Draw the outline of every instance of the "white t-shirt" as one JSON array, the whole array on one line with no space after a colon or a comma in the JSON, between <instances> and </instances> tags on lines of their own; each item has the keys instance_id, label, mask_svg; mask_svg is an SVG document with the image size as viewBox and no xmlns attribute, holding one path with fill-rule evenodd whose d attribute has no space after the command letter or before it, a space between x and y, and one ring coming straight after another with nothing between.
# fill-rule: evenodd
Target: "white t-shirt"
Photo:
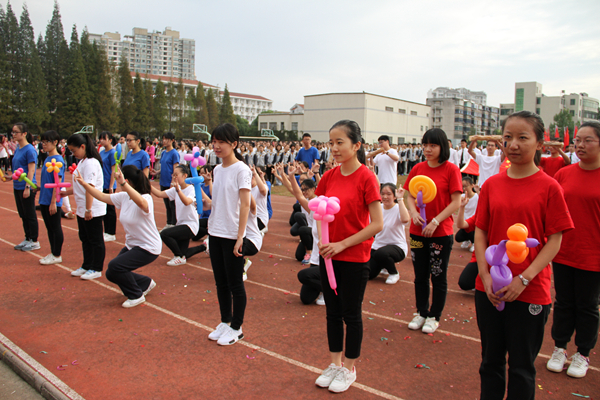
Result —
<instances>
[{"instance_id":1,"label":"white t-shirt","mask_svg":"<svg viewBox=\"0 0 600 400\"><path fill-rule=\"evenodd\" d=\"M458 167L459 165L457 157L457 152L454 148L450 147L450 152L449 161L454 164Z\"/></svg>"},{"instance_id":2,"label":"white t-shirt","mask_svg":"<svg viewBox=\"0 0 600 400\"><path fill-rule=\"evenodd\" d=\"M239 161L225 168L222 164L215 167L213 171L214 175L214 180L212 192L212 208L208 223L209 235L229 239L236 240L239 226L240 210L240 200L239 191L243 189L251 190L251 185L252 173L250 169L244 162Z\"/></svg>"},{"instance_id":3,"label":"white t-shirt","mask_svg":"<svg viewBox=\"0 0 600 400\"><path fill-rule=\"evenodd\" d=\"M397 161L395 161L388 155L382 153L375 156L373 160L374 164L378 166L378 174L377 174L380 184L389 183L396 185L398 177L397 174ZM387 152L398 157L398 153L395 149L391 148Z\"/></svg>"},{"instance_id":4,"label":"white t-shirt","mask_svg":"<svg viewBox=\"0 0 600 400\"><path fill-rule=\"evenodd\" d=\"M162 242L155 223L153 201L151 194L145 194L141 196L148 202L148 213L146 213L131 200L127 192L123 191L115 194L111 194L111 200L117 209L121 209L120 217L120 221L126 233L126 240L125 245L130 250L135 247L139 247L155 255L160 255L162 248Z\"/></svg>"},{"instance_id":5,"label":"white t-shirt","mask_svg":"<svg viewBox=\"0 0 600 400\"><path fill-rule=\"evenodd\" d=\"M257 214L253 214L250 210L246 227L246 233L245 237L254 244L257 250L259 251L261 250L263 238L258 227Z\"/></svg>"},{"instance_id":6,"label":"white t-shirt","mask_svg":"<svg viewBox=\"0 0 600 400\"><path fill-rule=\"evenodd\" d=\"M580 160L576 154L576 152L570 153L572 152L567 152L566 154L569 159L571 160L571 164L574 164L579 162Z\"/></svg>"},{"instance_id":7,"label":"white t-shirt","mask_svg":"<svg viewBox=\"0 0 600 400\"><path fill-rule=\"evenodd\" d=\"M467 148L462 148L458 150L457 149L456 160L457 160L459 167L461 163L461 158L462 156L463 163L462 161L463 166L472 158L469 153Z\"/></svg>"},{"instance_id":8,"label":"white t-shirt","mask_svg":"<svg viewBox=\"0 0 600 400\"><path fill-rule=\"evenodd\" d=\"M314 222L314 218L313 217L314 213L312 210L309 214L303 207L301 207L301 211L305 216L307 221L307 225L308 227L312 227Z\"/></svg>"},{"instance_id":9,"label":"white t-shirt","mask_svg":"<svg viewBox=\"0 0 600 400\"><path fill-rule=\"evenodd\" d=\"M94 158L87 158L80 161L73 177L73 190L75 201L77 205L77 216L85 219L86 201L86 191L84 187L75 181L74 175L77 174L87 183L94 186L94 187L102 192L103 188L104 180L102 168L99 161ZM106 215L106 204L94 198L91 209L93 218Z\"/></svg>"},{"instance_id":10,"label":"white t-shirt","mask_svg":"<svg viewBox=\"0 0 600 400\"><path fill-rule=\"evenodd\" d=\"M193 200L191 204L187 206L182 202L180 197L174 187L167 189L165 192L171 201L175 201L177 225L187 225L195 236L198 232L199 228L198 214L197 210L193 202L196 201L195 189L193 185L188 185L185 189L181 189L185 196Z\"/></svg>"},{"instance_id":11,"label":"white t-shirt","mask_svg":"<svg viewBox=\"0 0 600 400\"><path fill-rule=\"evenodd\" d=\"M478 183L481 188L486 180L492 176L499 173L502 160L500 155L488 156L480 155L476 154L476 158L475 160L479 166L479 176Z\"/></svg>"},{"instance_id":12,"label":"white t-shirt","mask_svg":"<svg viewBox=\"0 0 600 400\"><path fill-rule=\"evenodd\" d=\"M478 201L478 195L477 193L471 198L470 198L468 203L465 207L465 211L464 216L465 220L472 217L476 212ZM465 194L462 194L461 197L465 197Z\"/></svg>"},{"instance_id":13,"label":"white t-shirt","mask_svg":"<svg viewBox=\"0 0 600 400\"><path fill-rule=\"evenodd\" d=\"M499 149L497 149L494 151L494 155L496 155L496 156L501 154L503 152ZM487 149L487 147L481 150L481 154L486 155L488 154Z\"/></svg>"},{"instance_id":14,"label":"white t-shirt","mask_svg":"<svg viewBox=\"0 0 600 400\"><path fill-rule=\"evenodd\" d=\"M405 225L402 223L398 204L395 204L391 209L387 210L384 208L382 203L383 217L383 230L376 235L371 248L373 250L377 250L382 247L389 245L394 245L398 246L403 250L405 255L408 253L408 249L405 232Z\"/></svg>"},{"instance_id":15,"label":"white t-shirt","mask_svg":"<svg viewBox=\"0 0 600 400\"><path fill-rule=\"evenodd\" d=\"M256 202L256 209L257 217L262 221L265 226L268 226L269 219L268 215L267 200L267 196L263 196L260 191L257 185L251 189L251 193L254 198ZM256 178L259 179L261 178Z\"/></svg>"},{"instance_id":16,"label":"white t-shirt","mask_svg":"<svg viewBox=\"0 0 600 400\"><path fill-rule=\"evenodd\" d=\"M317 221L312 217L314 213L314 212L311 211L310 216L311 214L312 223L312 228L313 244L311 256L310 260L310 264L315 265L319 265L320 261L319 260L320 253L319 255L318 240L319 240L318 236L318 232Z\"/></svg>"}]
</instances>

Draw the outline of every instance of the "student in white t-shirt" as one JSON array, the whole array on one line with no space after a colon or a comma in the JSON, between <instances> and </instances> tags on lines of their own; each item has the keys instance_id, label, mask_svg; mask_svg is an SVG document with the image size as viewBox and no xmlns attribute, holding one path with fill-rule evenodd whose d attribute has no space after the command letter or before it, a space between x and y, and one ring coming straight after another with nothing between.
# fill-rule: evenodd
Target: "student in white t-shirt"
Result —
<instances>
[{"instance_id":1,"label":"student in white t-shirt","mask_svg":"<svg viewBox=\"0 0 600 400\"><path fill-rule=\"evenodd\" d=\"M462 178L463 193L461 197L461 202L460 209L464 211L464 221L470 218L476 213L478 201L478 195L474 190L474 185L472 180L468 175ZM475 233L473 229L468 234L464 229L460 229L455 236L455 240L457 243L461 243L461 249L469 249L470 253L474 251L474 237Z\"/></svg>"},{"instance_id":2,"label":"student in white t-shirt","mask_svg":"<svg viewBox=\"0 0 600 400\"><path fill-rule=\"evenodd\" d=\"M481 188L487 179L494 175L498 174L500 170L500 167L504 161L505 156L503 152L497 155L495 152L499 145L497 141L487 140L486 151L487 156L476 152L475 148L477 141L473 139L469 146L469 154L479 166L479 171L478 186Z\"/></svg>"},{"instance_id":3,"label":"student in white t-shirt","mask_svg":"<svg viewBox=\"0 0 600 400\"><path fill-rule=\"evenodd\" d=\"M106 194L85 182L81 177L77 176L76 181L92 196L100 202L112 205L121 210L119 219L126 234L125 246L114 259L109 262L106 274L108 280L118 285L127 299L122 305L125 308L135 307L145 301L145 297L156 285L155 281L146 276L135 273L132 271L149 264L156 260L161 253L162 245L154 218L153 200L150 192L151 185L145 174L133 165L123 166L122 172L118 167L114 175L121 188L121 192L114 194Z\"/></svg>"},{"instance_id":4,"label":"student in white t-shirt","mask_svg":"<svg viewBox=\"0 0 600 400\"><path fill-rule=\"evenodd\" d=\"M268 230L268 225L269 219L267 205L267 198L269 193L268 186L261 176L257 171L255 166L251 166L250 168L252 172L252 183L251 194L254 198L256 202L257 213L259 230L265 234Z\"/></svg>"},{"instance_id":5,"label":"student in white t-shirt","mask_svg":"<svg viewBox=\"0 0 600 400\"><path fill-rule=\"evenodd\" d=\"M376 235L371 247L370 270L369 279L373 279L379 275L384 269L389 275L386 280L386 284L394 284L398 282L400 276L395 266L395 264L403 260L406 256L408 249L405 232L405 225L411 221L410 216L403 200L404 192L403 188L397 189L395 184L388 183L384 183L381 187L380 191L382 199L383 223L383 230Z\"/></svg>"},{"instance_id":6,"label":"student in white t-shirt","mask_svg":"<svg viewBox=\"0 0 600 400\"><path fill-rule=\"evenodd\" d=\"M397 164L400 158L397 151L390 147L390 139L388 135L383 135L378 138L379 145L379 149L366 155L367 159L373 158L373 162L378 168L377 176L381 185L388 183L397 184L398 175L397 170Z\"/></svg>"},{"instance_id":7,"label":"student in white t-shirt","mask_svg":"<svg viewBox=\"0 0 600 400\"><path fill-rule=\"evenodd\" d=\"M246 227L246 235L243 240L242 254L245 260L244 265L243 281L247 280L247 272L252 263L252 262L248 257L255 255L259 252L262 246L263 239L263 235L258 226L257 204L253 196L251 198L250 210Z\"/></svg>"},{"instance_id":8,"label":"student in white t-shirt","mask_svg":"<svg viewBox=\"0 0 600 400\"><path fill-rule=\"evenodd\" d=\"M73 176L73 186L60 194L65 197L73 193L77 206L77 220L80 239L82 243L83 262L80 268L71 272L72 276L80 277L85 280L101 278L105 256L105 249L103 223L103 219L106 214L106 204L94 199L74 177L78 176L90 185L101 190L104 183L101 158L90 137L86 134L73 134L67 139L67 144L74 157L81 160L78 164Z\"/></svg>"},{"instance_id":9,"label":"student in white t-shirt","mask_svg":"<svg viewBox=\"0 0 600 400\"><path fill-rule=\"evenodd\" d=\"M186 264L188 258L207 249L204 245L189 248L190 240L198 233L199 227L199 221L197 209L195 205L196 198L194 185L185 184L185 179L189 177L190 171L187 165L180 164L174 167L171 188L162 191L153 186L151 190L153 195L160 198L167 198L171 201L175 201L176 223L174 227L163 229L160 233L161 238L165 245L173 252L174 256L166 265L173 266Z\"/></svg>"},{"instance_id":10,"label":"student in white t-shirt","mask_svg":"<svg viewBox=\"0 0 600 400\"><path fill-rule=\"evenodd\" d=\"M221 317L221 323L208 335L209 339L217 341L219 345L231 345L243 338L242 327L247 300L243 279L244 266L243 245L251 202L252 171L244 162L241 155L236 151L239 141L239 132L234 125L228 123L220 125L213 130L211 137L214 151L224 162L213 169L212 201L210 202L211 212L208 223L210 255L216 285ZM205 207L207 202L202 201Z\"/></svg>"}]
</instances>

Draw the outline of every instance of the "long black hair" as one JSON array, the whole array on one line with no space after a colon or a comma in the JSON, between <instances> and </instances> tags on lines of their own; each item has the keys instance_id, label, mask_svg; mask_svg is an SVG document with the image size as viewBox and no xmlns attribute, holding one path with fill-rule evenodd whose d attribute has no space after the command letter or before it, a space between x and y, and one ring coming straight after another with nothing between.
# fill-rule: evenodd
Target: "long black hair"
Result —
<instances>
[{"instance_id":1,"label":"long black hair","mask_svg":"<svg viewBox=\"0 0 600 400\"><path fill-rule=\"evenodd\" d=\"M151 188L150 183L148 179L145 174L134 165L126 165L121 170L123 174L124 178L128 180L130 185L140 194L151 194Z\"/></svg>"},{"instance_id":2,"label":"long black hair","mask_svg":"<svg viewBox=\"0 0 600 400\"><path fill-rule=\"evenodd\" d=\"M422 144L432 144L440 146L440 153L438 161L440 165L441 164L449 160L450 154L450 148L448 140L446 134L442 129L438 128L433 128L426 131L422 139Z\"/></svg>"},{"instance_id":3,"label":"long black hair","mask_svg":"<svg viewBox=\"0 0 600 400\"><path fill-rule=\"evenodd\" d=\"M236 145L233 149L234 154L237 159L245 163L244 157L236 150L239 144L239 131L235 125L228 123L224 123L226 124L221 124L214 128L211 136L211 140L218 140L223 141L232 145L235 141Z\"/></svg>"},{"instance_id":4,"label":"long black hair","mask_svg":"<svg viewBox=\"0 0 600 400\"><path fill-rule=\"evenodd\" d=\"M116 140L111 133L107 131L103 131L99 136L100 139L110 140L112 146L115 146L117 142Z\"/></svg>"},{"instance_id":5,"label":"long black hair","mask_svg":"<svg viewBox=\"0 0 600 400\"><path fill-rule=\"evenodd\" d=\"M366 157L365 152L363 147L364 141L361 135L361 130L359 126L355 121L347 120L342 120L337 122L330 128L330 132L335 128L340 128L344 130L347 136L351 141L354 144L360 143L361 145L357 152L357 157L359 162L363 164L367 163L366 162Z\"/></svg>"},{"instance_id":6,"label":"long black hair","mask_svg":"<svg viewBox=\"0 0 600 400\"><path fill-rule=\"evenodd\" d=\"M17 126L21 132L26 134L26 139L29 144L32 144L33 142L33 136L29 133L27 124L26 124L22 122L18 122L18 123L13 124L13 126Z\"/></svg>"},{"instance_id":7,"label":"long black hair","mask_svg":"<svg viewBox=\"0 0 600 400\"><path fill-rule=\"evenodd\" d=\"M80 147L85 145L86 154L86 158L94 158L99 161L99 162L102 167L102 161L100 156L91 139L88 134L84 133L76 133L72 135L67 139L67 144L76 147Z\"/></svg>"},{"instance_id":8,"label":"long black hair","mask_svg":"<svg viewBox=\"0 0 600 400\"><path fill-rule=\"evenodd\" d=\"M131 135L135 137L136 140L140 140L140 149L145 151L146 147L146 140L142 137L140 135L137 131L132 131L126 134L129 135Z\"/></svg>"}]
</instances>

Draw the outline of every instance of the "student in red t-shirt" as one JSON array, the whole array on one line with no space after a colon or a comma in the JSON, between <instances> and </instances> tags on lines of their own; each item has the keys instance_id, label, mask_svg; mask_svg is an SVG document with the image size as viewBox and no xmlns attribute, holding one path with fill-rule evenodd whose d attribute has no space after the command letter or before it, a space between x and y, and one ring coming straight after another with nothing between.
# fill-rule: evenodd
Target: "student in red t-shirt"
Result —
<instances>
[{"instance_id":1,"label":"student in red t-shirt","mask_svg":"<svg viewBox=\"0 0 600 400\"><path fill-rule=\"evenodd\" d=\"M585 377L589 363L589 353L596 345L600 323L600 319L598 311L600 291L600 250L596 241L600 236L600 151L600 124L596 122L585 122L579 129L575 141L579 163L561 169L554 177L564 190L564 196L576 228L564 234L560 250L553 261L554 281L556 296L554 307L552 335L556 345L553 354L547 365L548 370L561 373L567 357L566 348L574 332L577 351L572 357L572 361L567 371L568 375L577 378Z\"/></svg>"},{"instance_id":2,"label":"student in red t-shirt","mask_svg":"<svg viewBox=\"0 0 600 400\"><path fill-rule=\"evenodd\" d=\"M415 204L415 198L408 192L407 206L409 210L412 221L410 228L411 244L411 252L415 277L414 283L417 309L418 313L408 325L409 329L415 330L420 329L425 333L433 333L439 326L439 321L445 304L447 292L447 269L453 242L453 222L452 213L460 207L460 198L463 190L460 170L456 165L448 161L450 154L448 140L444 131L436 127L425 132L422 140L424 155L427 161L418 164L412 169L403 187L408 191L410 182L415 176L422 175L428 176L435 182L437 189L437 194L433 201L426 205L427 226L423 229L424 222ZM429 284L430 278L433 286L431 308L429 304Z\"/></svg>"},{"instance_id":3,"label":"student in red t-shirt","mask_svg":"<svg viewBox=\"0 0 600 400\"><path fill-rule=\"evenodd\" d=\"M544 338L544 327L550 311L551 297L550 292L551 276L550 262L558 253L563 232L574 228L559 184L536 166L544 140L544 124L539 116L525 110L510 115L502 124L503 150L511 163L510 168L491 177L481 189L478 205L475 238L475 250L479 272L476 282L475 306L482 344L482 362L480 367L481 399L503 399L506 388L506 356L508 352L508 399L534 399L536 370L534 364ZM537 239L541 245L531 249L526 259L521 264L507 263L513 275L511 283L494 293L492 287L492 280L485 257L486 248L507 238L507 229L516 223L523 223L528 229L528 237ZM502 301L506 302L504 310L500 312L495 308Z\"/></svg>"},{"instance_id":4,"label":"student in red t-shirt","mask_svg":"<svg viewBox=\"0 0 600 400\"><path fill-rule=\"evenodd\" d=\"M472 256L469 262L465 267L459 278L458 285L463 290L473 290L475 287L475 283L478 272L477 260L474 251L472 251ZM457 217L457 228L464 231L467 234L474 233L475 229L475 224L477 216L477 211L469 218L465 220L465 207L470 200L466 197L461 197L461 201L459 211Z\"/></svg>"},{"instance_id":5,"label":"student in red t-shirt","mask_svg":"<svg viewBox=\"0 0 600 400\"><path fill-rule=\"evenodd\" d=\"M558 144L546 145L550 150L550 157L542 157L540 165L545 173L552 177L562 168L570 164L570 160L568 156L563 152L562 148L563 144L559 142Z\"/></svg>"},{"instance_id":6,"label":"student in red t-shirt","mask_svg":"<svg viewBox=\"0 0 600 400\"><path fill-rule=\"evenodd\" d=\"M374 237L383 227L383 219L379 186L376 176L365 165L365 153L362 147L360 126L354 121L342 120L333 125L329 132L332 155L339 166L326 172L321 179L316 191L317 196L337 197L340 201L340 210L329 225L329 244L323 244L321 238L321 224L318 220L321 281L326 306L328 343L332 363L322 373L316 381L318 387L328 387L330 391L341 392L346 391L356 379L355 361L360 355L363 331L362 318L362 302L369 275L370 248ZM337 286L337 296L331 288L327 276L324 258L332 259ZM342 365L342 351L344 347L344 322L346 326L345 360Z\"/></svg>"}]
</instances>

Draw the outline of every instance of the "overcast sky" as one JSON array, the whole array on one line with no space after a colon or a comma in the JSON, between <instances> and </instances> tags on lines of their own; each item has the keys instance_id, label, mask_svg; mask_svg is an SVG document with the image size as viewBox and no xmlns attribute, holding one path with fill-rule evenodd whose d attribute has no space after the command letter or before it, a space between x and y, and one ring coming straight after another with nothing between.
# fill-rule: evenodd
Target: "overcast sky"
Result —
<instances>
[{"instance_id":1,"label":"overcast sky","mask_svg":"<svg viewBox=\"0 0 600 400\"><path fill-rule=\"evenodd\" d=\"M555 96L562 92L587 92L591 97L600 98L600 0L488 1L398 1L313 1L258 0L251 1L145 0L102 0L98 1L60 0L59 4L67 41L74 23L80 31L85 25L91 33L117 32L130 35L134 26L161 31L167 26L196 41L196 75L201 81L223 87L227 82L230 91L261 95L273 100L274 109L287 110L295 103L303 103L303 96L308 94L364 91L421 103L425 102L428 90L441 86L462 87L488 93L488 106L514 102L514 82L535 81L542 83L544 95ZM23 4L27 3L36 35L43 34L52 15L53 0L11 0L12 9L20 16ZM0 0L6 10L6 0Z\"/></svg>"}]
</instances>

